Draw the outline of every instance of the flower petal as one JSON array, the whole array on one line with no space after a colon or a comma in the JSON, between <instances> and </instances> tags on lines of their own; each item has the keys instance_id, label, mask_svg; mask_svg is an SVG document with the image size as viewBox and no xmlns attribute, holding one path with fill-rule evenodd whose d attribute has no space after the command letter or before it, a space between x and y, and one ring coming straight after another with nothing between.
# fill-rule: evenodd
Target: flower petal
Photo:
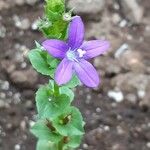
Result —
<instances>
[{"instance_id":1,"label":"flower petal","mask_svg":"<svg viewBox=\"0 0 150 150\"><path fill-rule=\"evenodd\" d=\"M95 57L104 53L106 52L104 51L107 51L110 46L110 43L108 41L100 40L91 40L93 41L84 42L82 46L80 48L86 51L86 54L84 56L85 59L89 59Z\"/></svg>"},{"instance_id":2,"label":"flower petal","mask_svg":"<svg viewBox=\"0 0 150 150\"><path fill-rule=\"evenodd\" d=\"M64 42L59 40L51 39L53 40L47 40L42 43L42 46L47 50L49 54L57 58L64 58L65 56L66 51L70 48L68 47L67 43Z\"/></svg>"},{"instance_id":3,"label":"flower petal","mask_svg":"<svg viewBox=\"0 0 150 150\"><path fill-rule=\"evenodd\" d=\"M82 60L79 61L81 62L77 62L74 64L74 68L76 73L78 77L81 81L83 83L87 86L90 87L96 87L98 86L100 81L99 78L98 74L94 67L87 61L82 59Z\"/></svg>"},{"instance_id":4,"label":"flower petal","mask_svg":"<svg viewBox=\"0 0 150 150\"><path fill-rule=\"evenodd\" d=\"M84 25L82 21L81 17L77 16L75 17L74 18L70 24L69 31L69 36L68 43L72 50L76 49L74 48L79 48L83 42L84 38Z\"/></svg>"},{"instance_id":5,"label":"flower petal","mask_svg":"<svg viewBox=\"0 0 150 150\"><path fill-rule=\"evenodd\" d=\"M56 70L55 76L55 80L58 85L66 84L71 78L72 76L73 68L72 70L73 66L73 62L68 60L65 58L64 58L58 66Z\"/></svg>"}]
</instances>

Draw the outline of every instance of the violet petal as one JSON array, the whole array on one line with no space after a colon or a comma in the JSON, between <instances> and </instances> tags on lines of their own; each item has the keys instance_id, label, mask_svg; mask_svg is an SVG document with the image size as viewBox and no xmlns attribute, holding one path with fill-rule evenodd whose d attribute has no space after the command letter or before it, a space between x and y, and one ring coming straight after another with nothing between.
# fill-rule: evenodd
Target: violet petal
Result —
<instances>
[{"instance_id":1,"label":"violet petal","mask_svg":"<svg viewBox=\"0 0 150 150\"><path fill-rule=\"evenodd\" d=\"M73 63L74 62L67 60L69 59L64 58L60 63L57 68L55 74L55 80L58 85L66 84L70 79L71 79L73 70L72 71Z\"/></svg>"},{"instance_id":2,"label":"violet petal","mask_svg":"<svg viewBox=\"0 0 150 150\"><path fill-rule=\"evenodd\" d=\"M86 51L86 54L84 56L85 59L89 59L105 53L109 48L110 47L110 43L108 41L102 40L91 40L93 41L88 41L83 43L81 47L80 47L81 49Z\"/></svg>"},{"instance_id":3,"label":"violet petal","mask_svg":"<svg viewBox=\"0 0 150 150\"><path fill-rule=\"evenodd\" d=\"M74 48L79 48L83 42L84 38L84 25L81 18L78 16L74 17L74 18L70 24L69 31L68 43L72 50L76 49Z\"/></svg>"},{"instance_id":4,"label":"violet petal","mask_svg":"<svg viewBox=\"0 0 150 150\"><path fill-rule=\"evenodd\" d=\"M42 46L47 50L45 51L49 51L47 52L54 57L62 59L63 58L64 58L66 53L69 48L67 44L67 43L64 42L59 40L51 39L53 40L47 40L42 43Z\"/></svg>"},{"instance_id":5,"label":"violet petal","mask_svg":"<svg viewBox=\"0 0 150 150\"><path fill-rule=\"evenodd\" d=\"M78 77L81 81L82 83L89 87L96 87L98 86L100 81L99 78L98 74L94 67L87 61L83 59L81 60L79 61L81 62L75 62L74 64L74 68L76 73Z\"/></svg>"}]
</instances>

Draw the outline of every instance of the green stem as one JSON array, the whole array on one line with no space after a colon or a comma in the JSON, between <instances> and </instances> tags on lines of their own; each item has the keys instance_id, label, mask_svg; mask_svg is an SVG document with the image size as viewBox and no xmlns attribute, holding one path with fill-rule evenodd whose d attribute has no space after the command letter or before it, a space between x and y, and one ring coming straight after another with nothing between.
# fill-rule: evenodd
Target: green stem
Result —
<instances>
[{"instance_id":1,"label":"green stem","mask_svg":"<svg viewBox=\"0 0 150 150\"><path fill-rule=\"evenodd\" d=\"M61 140L58 144L58 150L63 150L63 142Z\"/></svg>"},{"instance_id":2,"label":"green stem","mask_svg":"<svg viewBox=\"0 0 150 150\"><path fill-rule=\"evenodd\" d=\"M57 96L59 95L59 87L54 80L54 95Z\"/></svg>"}]
</instances>

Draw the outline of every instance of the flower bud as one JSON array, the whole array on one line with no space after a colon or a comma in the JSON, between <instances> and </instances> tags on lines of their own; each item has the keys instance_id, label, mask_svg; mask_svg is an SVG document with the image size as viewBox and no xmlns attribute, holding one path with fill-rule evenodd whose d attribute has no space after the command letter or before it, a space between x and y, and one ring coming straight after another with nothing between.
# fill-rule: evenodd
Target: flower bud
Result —
<instances>
[{"instance_id":1,"label":"flower bud","mask_svg":"<svg viewBox=\"0 0 150 150\"><path fill-rule=\"evenodd\" d=\"M71 13L67 12L69 13L64 13L63 16L63 20L66 21L71 21L72 18Z\"/></svg>"}]
</instances>

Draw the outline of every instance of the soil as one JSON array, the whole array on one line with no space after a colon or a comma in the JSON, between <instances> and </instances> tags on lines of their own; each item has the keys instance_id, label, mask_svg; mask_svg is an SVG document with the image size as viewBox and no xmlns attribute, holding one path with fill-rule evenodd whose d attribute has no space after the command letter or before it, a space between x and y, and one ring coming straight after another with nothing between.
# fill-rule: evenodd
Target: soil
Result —
<instances>
[{"instance_id":1,"label":"soil","mask_svg":"<svg viewBox=\"0 0 150 150\"><path fill-rule=\"evenodd\" d=\"M93 60L94 65L96 66L101 75L102 85L96 89L90 89L82 86L77 88L74 103L81 111L84 117L86 134L82 142L81 146L78 150L150 150L150 103L149 88L150 82L149 78L150 68L150 22L150 5L149 1L143 0L141 7L144 8L144 14L141 23L133 24L127 21L127 25L121 27L112 14L119 14L120 18L120 21L124 20L121 10L115 10L114 7L115 1L107 1L105 10L102 13L100 18L94 15L92 19L81 14L86 24L86 39L108 38L111 42L111 49L109 53L104 56L99 57ZM13 5L6 9L0 9L0 24L6 28L6 33L4 37L0 37L0 121L0 150L35 150L36 138L29 132L29 128L35 119L36 115L35 101L34 100L35 92L41 84L47 83L48 79L40 74L36 74L32 68L28 60L23 53L34 47L34 41L41 41L43 38L39 32L31 27L36 19L43 14L43 2L41 1L32 6L25 4L19 5ZM14 21L15 16L19 16L21 18L27 18L29 21L29 25L26 29L18 28ZM129 53L122 54L119 59L115 59L114 55L118 49L123 43L127 43L129 47ZM131 83L129 83L129 79L123 79L128 72L133 77L143 75L142 81L138 86L139 77L134 83L131 77ZM124 97L119 102L116 97L109 96L110 91L117 91L119 90ZM135 63L130 62L131 59L135 60ZM122 84L118 82L125 80ZM123 75L120 80L119 75ZM19 73L23 71L25 72L23 74ZM25 76L29 73L29 77ZM140 86L145 87L140 89ZM16 75L18 72L19 76Z\"/></svg>"}]
</instances>

